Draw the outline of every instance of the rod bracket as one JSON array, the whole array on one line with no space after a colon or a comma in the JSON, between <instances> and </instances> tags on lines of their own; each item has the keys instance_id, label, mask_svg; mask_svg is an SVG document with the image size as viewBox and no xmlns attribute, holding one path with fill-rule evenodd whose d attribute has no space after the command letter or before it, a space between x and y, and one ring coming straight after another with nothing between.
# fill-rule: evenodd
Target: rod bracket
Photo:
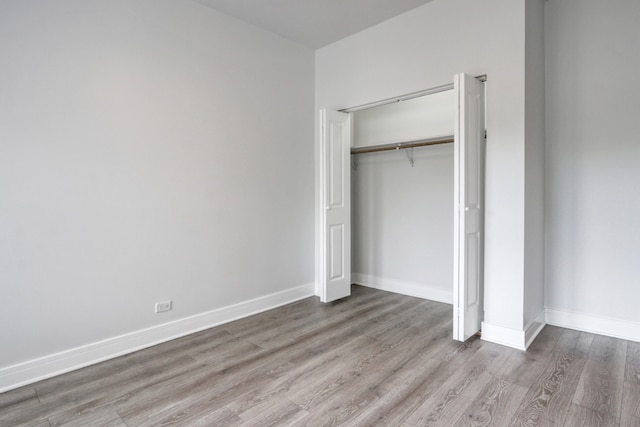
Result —
<instances>
[{"instance_id":1,"label":"rod bracket","mask_svg":"<svg viewBox=\"0 0 640 427\"><path fill-rule=\"evenodd\" d=\"M410 163L411 167L414 167L414 147L409 147L406 151L407 157Z\"/></svg>"}]
</instances>

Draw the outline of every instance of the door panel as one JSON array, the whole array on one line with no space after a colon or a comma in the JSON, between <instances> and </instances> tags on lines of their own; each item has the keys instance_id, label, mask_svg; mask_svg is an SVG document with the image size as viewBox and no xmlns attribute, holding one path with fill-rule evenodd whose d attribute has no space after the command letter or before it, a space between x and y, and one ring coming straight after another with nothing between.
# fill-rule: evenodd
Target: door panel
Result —
<instances>
[{"instance_id":1,"label":"door panel","mask_svg":"<svg viewBox=\"0 0 640 427\"><path fill-rule=\"evenodd\" d=\"M454 85L458 101L455 132L454 155L455 160L454 195L454 326L453 338L457 340L464 341L480 330L483 313L482 301L483 297L483 260L484 238L483 233L484 171L484 86L482 82L466 74L455 75Z\"/></svg>"},{"instance_id":2,"label":"door panel","mask_svg":"<svg viewBox=\"0 0 640 427\"><path fill-rule=\"evenodd\" d=\"M330 252L331 257L330 259L329 280L333 281L344 278L344 242L345 238L344 233L344 225L342 224L330 226L330 243L329 247L333 249Z\"/></svg>"},{"instance_id":3,"label":"door panel","mask_svg":"<svg viewBox=\"0 0 640 427\"><path fill-rule=\"evenodd\" d=\"M322 110L321 115L322 178L323 194L322 234L323 238L322 246L321 301L326 302L349 296L351 287L351 272L350 175L351 123L349 114L334 111Z\"/></svg>"}]
</instances>

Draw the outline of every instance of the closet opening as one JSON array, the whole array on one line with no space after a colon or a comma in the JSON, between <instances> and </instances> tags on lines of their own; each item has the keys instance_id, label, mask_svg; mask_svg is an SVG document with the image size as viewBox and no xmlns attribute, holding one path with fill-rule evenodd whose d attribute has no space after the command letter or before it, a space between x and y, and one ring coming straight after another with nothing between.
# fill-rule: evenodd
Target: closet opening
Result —
<instances>
[{"instance_id":1,"label":"closet opening","mask_svg":"<svg viewBox=\"0 0 640 427\"><path fill-rule=\"evenodd\" d=\"M465 340L479 331L482 318L483 213L484 129L484 86L479 80L464 74L455 75L455 83L403 97L338 112L323 110L321 116L320 201L320 298L325 302L348 296L351 283L451 304L454 308L454 339Z\"/></svg>"},{"instance_id":2,"label":"closet opening","mask_svg":"<svg viewBox=\"0 0 640 427\"><path fill-rule=\"evenodd\" d=\"M446 91L417 97L404 101L359 110L352 113L351 176L351 281L360 285L446 303L452 304L453 256L453 216L454 132L455 104L453 88Z\"/></svg>"}]
</instances>

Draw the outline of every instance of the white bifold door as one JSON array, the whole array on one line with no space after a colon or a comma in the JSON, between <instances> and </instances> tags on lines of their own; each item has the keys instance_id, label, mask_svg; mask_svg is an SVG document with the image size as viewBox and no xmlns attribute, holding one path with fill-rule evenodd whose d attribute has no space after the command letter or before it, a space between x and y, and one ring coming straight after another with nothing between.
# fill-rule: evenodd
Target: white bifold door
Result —
<instances>
[{"instance_id":1,"label":"white bifold door","mask_svg":"<svg viewBox=\"0 0 640 427\"><path fill-rule=\"evenodd\" d=\"M484 116L484 86L482 82L467 74L458 74L453 81L457 104L455 122L454 163L454 274L453 289L454 339L464 341L479 331L482 318L483 272ZM349 114L322 109L320 117L320 202L319 263L320 297L323 303L350 296L351 274L351 234L350 215L351 193L350 178L351 120Z\"/></svg>"},{"instance_id":2,"label":"white bifold door","mask_svg":"<svg viewBox=\"0 0 640 427\"><path fill-rule=\"evenodd\" d=\"M351 183L350 166L351 134L351 122L349 114L333 111L323 110L320 117L321 125L321 153L320 166L322 187L321 192L321 215L322 233L320 253L322 258L320 275L321 287L320 297L322 302L328 302L345 297L350 295L351 279Z\"/></svg>"},{"instance_id":3,"label":"white bifold door","mask_svg":"<svg viewBox=\"0 0 640 427\"><path fill-rule=\"evenodd\" d=\"M484 103L484 84L474 77L464 74L457 74L454 80L457 101L454 152L454 235L453 338L463 342L480 330L483 313L483 302L484 194L484 154L485 150Z\"/></svg>"}]
</instances>

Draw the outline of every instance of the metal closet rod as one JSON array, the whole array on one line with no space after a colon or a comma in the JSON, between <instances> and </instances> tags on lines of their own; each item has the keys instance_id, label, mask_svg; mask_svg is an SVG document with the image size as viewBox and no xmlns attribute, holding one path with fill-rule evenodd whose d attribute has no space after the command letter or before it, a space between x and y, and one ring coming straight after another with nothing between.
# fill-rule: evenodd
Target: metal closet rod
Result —
<instances>
[{"instance_id":1,"label":"metal closet rod","mask_svg":"<svg viewBox=\"0 0 640 427\"><path fill-rule=\"evenodd\" d=\"M452 136L447 136L443 137L421 140L411 141L400 143L396 143L373 146L351 148L351 154L354 155L366 153L404 149L417 147L453 143L455 138Z\"/></svg>"}]
</instances>

